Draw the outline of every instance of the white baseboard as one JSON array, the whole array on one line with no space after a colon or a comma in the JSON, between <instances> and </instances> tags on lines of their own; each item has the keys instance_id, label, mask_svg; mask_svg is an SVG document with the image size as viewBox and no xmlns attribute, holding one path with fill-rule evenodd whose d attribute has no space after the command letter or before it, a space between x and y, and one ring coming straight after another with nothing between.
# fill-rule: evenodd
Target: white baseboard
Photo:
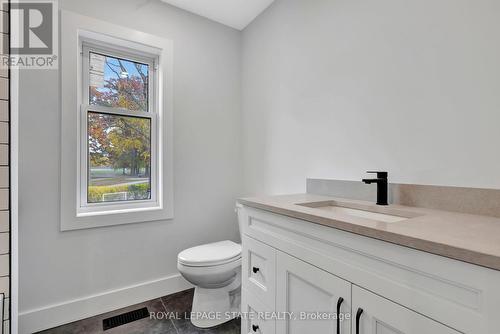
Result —
<instances>
[{"instance_id":1,"label":"white baseboard","mask_svg":"<svg viewBox=\"0 0 500 334\"><path fill-rule=\"evenodd\" d=\"M27 334L55 327L64 324L100 314L156 298L187 289L193 287L179 274L174 274L163 278L97 294L76 299L57 304L22 312L19 315L19 334Z\"/></svg>"}]
</instances>

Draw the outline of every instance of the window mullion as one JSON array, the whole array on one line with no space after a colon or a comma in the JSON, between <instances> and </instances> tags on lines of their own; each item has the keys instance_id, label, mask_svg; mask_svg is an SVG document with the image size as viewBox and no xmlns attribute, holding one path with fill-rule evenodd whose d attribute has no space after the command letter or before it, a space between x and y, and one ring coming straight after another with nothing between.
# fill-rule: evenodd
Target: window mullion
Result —
<instances>
[{"instance_id":1,"label":"window mullion","mask_svg":"<svg viewBox=\"0 0 500 334\"><path fill-rule=\"evenodd\" d=\"M130 111L126 109L118 108L105 107L89 105L84 105L84 108L89 112L94 112L103 114L107 114L121 116L119 115L125 116L141 118L153 118L154 115L152 113L139 111Z\"/></svg>"}]
</instances>

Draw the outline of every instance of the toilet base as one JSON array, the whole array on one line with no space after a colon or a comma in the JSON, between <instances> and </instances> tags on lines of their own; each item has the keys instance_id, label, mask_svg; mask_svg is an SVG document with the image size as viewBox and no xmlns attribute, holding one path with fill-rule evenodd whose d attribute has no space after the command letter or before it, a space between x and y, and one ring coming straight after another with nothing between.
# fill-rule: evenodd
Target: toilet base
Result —
<instances>
[{"instance_id":1,"label":"toilet base","mask_svg":"<svg viewBox=\"0 0 500 334\"><path fill-rule=\"evenodd\" d=\"M226 287L211 289L195 287L190 320L193 325L200 328L208 328L216 326L236 318L239 314L241 305L241 275L238 274L234 281Z\"/></svg>"}]
</instances>

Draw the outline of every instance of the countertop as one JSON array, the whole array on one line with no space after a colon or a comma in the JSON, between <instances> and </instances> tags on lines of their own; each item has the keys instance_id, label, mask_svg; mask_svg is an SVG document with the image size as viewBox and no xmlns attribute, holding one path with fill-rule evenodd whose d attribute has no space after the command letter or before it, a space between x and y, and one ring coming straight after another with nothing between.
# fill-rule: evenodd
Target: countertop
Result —
<instances>
[{"instance_id":1,"label":"countertop","mask_svg":"<svg viewBox=\"0 0 500 334\"><path fill-rule=\"evenodd\" d=\"M500 219L493 217L452 212L398 205L380 206L369 202L309 194L297 194L247 198L238 199L238 202L244 205L334 228L364 236L389 242L403 246L497 270L500 270ZM386 222L323 210L313 206L321 206L331 204L339 206L404 217L406 219L396 222Z\"/></svg>"}]
</instances>

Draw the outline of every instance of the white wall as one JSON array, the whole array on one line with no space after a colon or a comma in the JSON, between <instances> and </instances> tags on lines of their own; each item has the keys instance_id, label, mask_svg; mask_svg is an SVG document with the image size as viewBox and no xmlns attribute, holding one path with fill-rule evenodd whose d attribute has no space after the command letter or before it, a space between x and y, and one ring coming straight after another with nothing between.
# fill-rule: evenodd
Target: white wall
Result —
<instances>
[{"instance_id":1,"label":"white wall","mask_svg":"<svg viewBox=\"0 0 500 334\"><path fill-rule=\"evenodd\" d=\"M500 150L500 44L498 38L500 27L500 2L488 0L435 0L411 1L389 0L368 1L338 0L278 0L244 31L242 57L243 78L242 91L244 142L245 189L247 193L287 193L305 191L305 177L359 180L367 169L389 170L392 181L396 182L500 188Z\"/></svg>"},{"instance_id":2,"label":"white wall","mask_svg":"<svg viewBox=\"0 0 500 334\"><path fill-rule=\"evenodd\" d=\"M20 239L20 312L26 314L33 310L107 291L161 278L176 273L176 256L180 250L197 244L225 239L238 240L237 220L233 209L236 198L241 193L240 118L240 32L177 9L157 1L107 0L60 0L61 8L171 39L174 43L174 177L175 220L150 222L67 232L59 232L60 142L59 75L57 71L24 70L20 77L20 147L19 192L20 200L19 217Z\"/></svg>"}]
</instances>

